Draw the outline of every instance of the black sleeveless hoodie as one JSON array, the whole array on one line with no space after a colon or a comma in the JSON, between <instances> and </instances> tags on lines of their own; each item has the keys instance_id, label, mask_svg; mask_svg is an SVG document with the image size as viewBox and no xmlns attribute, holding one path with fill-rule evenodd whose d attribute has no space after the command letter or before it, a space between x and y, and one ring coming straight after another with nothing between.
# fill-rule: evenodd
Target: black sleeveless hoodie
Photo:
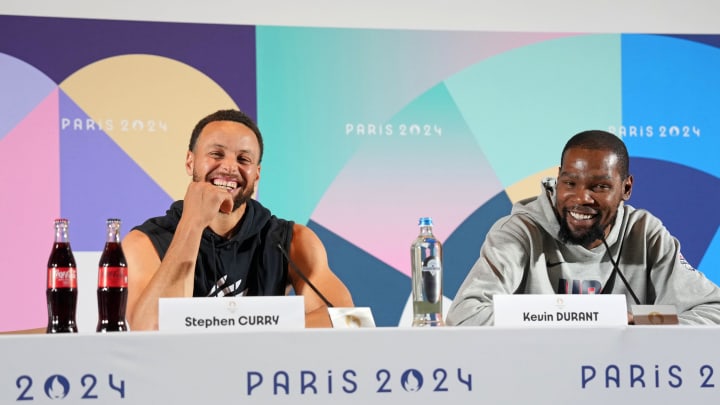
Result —
<instances>
[{"instance_id":1,"label":"black sleeveless hoodie","mask_svg":"<svg viewBox=\"0 0 720 405\"><path fill-rule=\"evenodd\" d=\"M252 296L275 295L285 295L287 283L287 270L288 264L278 247L279 242L288 253L291 239L293 222L279 219L257 201L250 199L247 203L245 212L234 235L229 239L223 238L207 228L203 232L195 270L195 277L193 297L248 295ZM182 213L183 200L173 202L165 216L152 218L134 228L146 234L152 242L161 260L167 251Z\"/></svg>"}]
</instances>

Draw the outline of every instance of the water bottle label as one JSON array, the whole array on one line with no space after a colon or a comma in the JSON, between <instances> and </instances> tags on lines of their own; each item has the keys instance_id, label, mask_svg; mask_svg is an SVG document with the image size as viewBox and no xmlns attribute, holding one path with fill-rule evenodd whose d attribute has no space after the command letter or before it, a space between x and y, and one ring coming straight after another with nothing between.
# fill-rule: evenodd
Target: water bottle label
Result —
<instances>
[{"instance_id":1,"label":"water bottle label","mask_svg":"<svg viewBox=\"0 0 720 405\"><path fill-rule=\"evenodd\" d=\"M98 288L123 287L127 288L128 280L127 267L99 267L98 274Z\"/></svg>"},{"instance_id":2,"label":"water bottle label","mask_svg":"<svg viewBox=\"0 0 720 405\"><path fill-rule=\"evenodd\" d=\"M77 269L73 267L49 267L47 280L49 289L66 288L77 288Z\"/></svg>"},{"instance_id":3,"label":"water bottle label","mask_svg":"<svg viewBox=\"0 0 720 405\"><path fill-rule=\"evenodd\" d=\"M422 272L422 295L425 301L433 304L438 303L441 298L441 266L439 258L433 256L429 256L423 261Z\"/></svg>"},{"instance_id":4,"label":"water bottle label","mask_svg":"<svg viewBox=\"0 0 720 405\"><path fill-rule=\"evenodd\" d=\"M433 272L437 271L441 269L440 260L433 256L428 256L423 262L422 271L428 271Z\"/></svg>"}]
</instances>

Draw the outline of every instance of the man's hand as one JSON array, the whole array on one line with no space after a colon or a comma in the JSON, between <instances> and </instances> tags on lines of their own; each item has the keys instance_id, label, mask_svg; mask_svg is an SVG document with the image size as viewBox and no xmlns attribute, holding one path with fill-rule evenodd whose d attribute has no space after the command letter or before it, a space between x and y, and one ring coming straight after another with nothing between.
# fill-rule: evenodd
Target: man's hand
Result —
<instances>
[{"instance_id":1,"label":"man's hand","mask_svg":"<svg viewBox=\"0 0 720 405\"><path fill-rule=\"evenodd\" d=\"M191 182L188 187L184 199L182 217L195 221L196 225L201 226L203 229L209 225L219 212L226 214L231 213L234 205L232 194L228 191L205 182Z\"/></svg>"}]
</instances>

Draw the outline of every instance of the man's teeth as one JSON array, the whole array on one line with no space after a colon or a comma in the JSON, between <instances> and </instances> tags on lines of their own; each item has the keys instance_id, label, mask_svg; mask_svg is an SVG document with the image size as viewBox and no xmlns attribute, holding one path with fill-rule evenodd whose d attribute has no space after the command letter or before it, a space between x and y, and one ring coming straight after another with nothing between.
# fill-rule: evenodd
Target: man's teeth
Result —
<instances>
[{"instance_id":1,"label":"man's teeth","mask_svg":"<svg viewBox=\"0 0 720 405\"><path fill-rule=\"evenodd\" d=\"M593 216L594 215L586 214L582 214L574 212L570 212L570 214L574 219L579 220L588 220L592 218Z\"/></svg>"},{"instance_id":2,"label":"man's teeth","mask_svg":"<svg viewBox=\"0 0 720 405\"><path fill-rule=\"evenodd\" d=\"M216 186L225 188L229 190L233 190L233 189L237 188L237 182L233 181L228 181L220 179L213 179L213 180L212 184Z\"/></svg>"}]
</instances>

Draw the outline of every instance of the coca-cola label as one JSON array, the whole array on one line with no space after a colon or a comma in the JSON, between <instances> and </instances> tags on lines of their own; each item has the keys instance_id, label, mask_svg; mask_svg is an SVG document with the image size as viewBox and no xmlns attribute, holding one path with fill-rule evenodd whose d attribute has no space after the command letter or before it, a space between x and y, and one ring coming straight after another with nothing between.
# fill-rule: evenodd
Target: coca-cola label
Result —
<instances>
[{"instance_id":1,"label":"coca-cola label","mask_svg":"<svg viewBox=\"0 0 720 405\"><path fill-rule=\"evenodd\" d=\"M77 288L77 269L74 267L49 267L47 280L49 289L66 288Z\"/></svg>"},{"instance_id":2,"label":"coca-cola label","mask_svg":"<svg viewBox=\"0 0 720 405\"><path fill-rule=\"evenodd\" d=\"M128 283L128 278L127 267L117 267L107 266L109 267L100 266L98 273L98 288L123 287L127 287Z\"/></svg>"}]
</instances>

